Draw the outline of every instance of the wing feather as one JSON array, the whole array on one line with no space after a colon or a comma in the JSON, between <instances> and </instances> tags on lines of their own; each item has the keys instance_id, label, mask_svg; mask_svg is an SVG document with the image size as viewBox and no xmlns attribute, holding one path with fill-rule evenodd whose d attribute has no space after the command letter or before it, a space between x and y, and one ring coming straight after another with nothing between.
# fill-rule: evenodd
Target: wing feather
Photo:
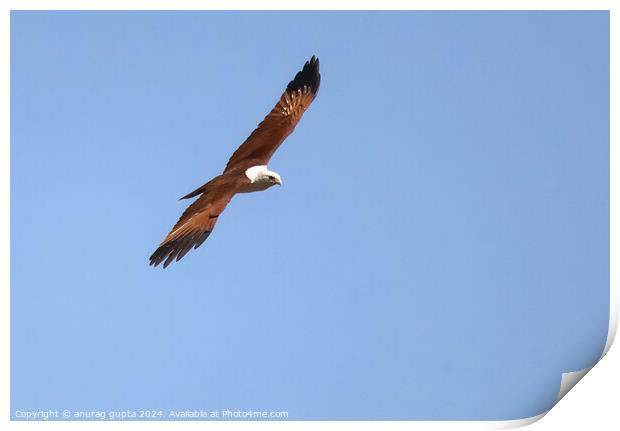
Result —
<instances>
[{"instance_id":1,"label":"wing feather","mask_svg":"<svg viewBox=\"0 0 620 431\"><path fill-rule=\"evenodd\" d=\"M245 182L249 181L244 174L232 173L216 177L204 186L204 193L186 209L178 221L150 258L150 265L157 266L164 261L163 267L165 268L175 260L179 260L187 254L192 248L196 249L206 240L211 233L220 215L224 210L234 195Z\"/></svg>"},{"instance_id":2,"label":"wing feather","mask_svg":"<svg viewBox=\"0 0 620 431\"><path fill-rule=\"evenodd\" d=\"M296 75L294 79L288 84L286 89L272 110L251 134L232 155L228 162L224 172L237 168L247 168L253 165L266 165L273 154L281 144L293 131L303 115L316 96L320 85L319 60L314 55Z\"/></svg>"}]
</instances>

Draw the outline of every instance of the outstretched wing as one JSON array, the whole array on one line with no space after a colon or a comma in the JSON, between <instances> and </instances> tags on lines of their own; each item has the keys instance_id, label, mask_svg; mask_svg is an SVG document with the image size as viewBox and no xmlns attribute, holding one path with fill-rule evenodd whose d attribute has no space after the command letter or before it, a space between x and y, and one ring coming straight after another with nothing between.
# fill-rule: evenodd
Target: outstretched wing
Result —
<instances>
[{"instance_id":1,"label":"outstretched wing","mask_svg":"<svg viewBox=\"0 0 620 431\"><path fill-rule=\"evenodd\" d=\"M266 165L273 154L281 144L293 131L305 111L315 98L320 85L319 60L314 56L306 62L303 68L288 85L277 104L266 117L234 153L229 160L224 172L228 172L236 167L250 168L243 163L250 160L252 165Z\"/></svg>"},{"instance_id":2,"label":"outstretched wing","mask_svg":"<svg viewBox=\"0 0 620 431\"><path fill-rule=\"evenodd\" d=\"M204 186L204 193L187 208L173 228L150 258L150 265L158 266L162 261L164 269L174 260L179 261L192 247L196 249L206 240L212 231L219 217L236 192L245 182L249 181L245 175L237 175L233 173L216 177Z\"/></svg>"}]
</instances>

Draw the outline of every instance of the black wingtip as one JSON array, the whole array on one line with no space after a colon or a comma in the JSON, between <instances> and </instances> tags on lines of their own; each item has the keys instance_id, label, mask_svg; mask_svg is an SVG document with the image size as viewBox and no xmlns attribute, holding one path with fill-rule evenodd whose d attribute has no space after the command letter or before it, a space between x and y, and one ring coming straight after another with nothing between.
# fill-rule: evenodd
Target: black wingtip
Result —
<instances>
[{"instance_id":1,"label":"black wingtip","mask_svg":"<svg viewBox=\"0 0 620 431\"><path fill-rule=\"evenodd\" d=\"M187 236L181 237L161 245L157 249L151 256L149 259L149 265L156 267L161 263L164 262L163 267L165 270L174 260L178 261L183 258L190 249L196 249L208 238L212 231L207 231L197 232Z\"/></svg>"},{"instance_id":2,"label":"black wingtip","mask_svg":"<svg viewBox=\"0 0 620 431\"><path fill-rule=\"evenodd\" d=\"M304 88L304 86L308 86L314 96L317 93L320 85L319 60L314 54L311 59L305 63L301 71L299 71L291 82L287 85L286 91L296 91Z\"/></svg>"}]
</instances>

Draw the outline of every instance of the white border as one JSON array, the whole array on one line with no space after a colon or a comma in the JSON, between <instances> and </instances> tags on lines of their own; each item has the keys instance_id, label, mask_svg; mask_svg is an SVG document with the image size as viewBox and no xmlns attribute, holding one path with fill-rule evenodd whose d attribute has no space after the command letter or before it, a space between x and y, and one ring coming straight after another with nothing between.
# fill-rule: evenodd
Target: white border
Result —
<instances>
[{"instance_id":1,"label":"white border","mask_svg":"<svg viewBox=\"0 0 620 431\"><path fill-rule=\"evenodd\" d=\"M36 0L10 0L2 3L0 22L0 57L3 66L0 70L0 95L4 95L0 113L0 131L4 131L0 153L1 225L2 238L7 238L0 252L0 276L2 280L2 329L0 333L1 356L0 427L5 430L53 429L57 430L88 429L134 429L146 426L150 429L168 430L173 429L236 429L240 428L313 430L318 428L346 430L371 429L473 429L508 429L527 425L535 422L546 414L512 421L414 421L379 421L371 422L341 421L301 422L297 421L235 422L180 422L176 421L154 422L37 422L10 421L10 365L9 360L10 288L10 230L9 219L10 189L10 68L10 10L139 10L144 8L159 10L229 10L233 9L300 10L338 9L343 10L511 10L610 10L610 128L610 286L610 311L609 332L603 356L609 351L617 330L619 297L618 286L618 267L613 264L620 262L618 221L620 217L619 205L620 193L618 167L619 148L618 121L620 97L618 85L620 48L618 44L620 18L618 2L613 0L504 0L477 0L473 1L445 0L381 1L359 0L355 2L332 0L318 0L298 2L271 0L262 2L243 0L204 2L196 0L151 0L147 2L136 0L94 0L90 1L64 0L54 1ZM592 368L564 373L558 401Z\"/></svg>"}]
</instances>

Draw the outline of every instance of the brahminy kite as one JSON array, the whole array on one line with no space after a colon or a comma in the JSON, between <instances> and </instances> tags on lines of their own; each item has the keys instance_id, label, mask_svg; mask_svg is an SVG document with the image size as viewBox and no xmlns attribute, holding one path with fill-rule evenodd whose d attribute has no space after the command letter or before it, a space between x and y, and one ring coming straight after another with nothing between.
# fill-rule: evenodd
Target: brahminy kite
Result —
<instances>
[{"instance_id":1,"label":"brahminy kite","mask_svg":"<svg viewBox=\"0 0 620 431\"><path fill-rule=\"evenodd\" d=\"M281 176L267 168L268 161L281 144L293 131L304 113L316 96L320 85L319 60L314 55L303 67L289 84L273 109L233 154L229 160L222 174L181 198L186 199L201 195L185 211L169 233L150 258L150 265L158 266L162 261L164 269L174 260L178 261L192 248L197 249L210 235L220 215L235 194L262 191L276 184L282 185Z\"/></svg>"}]
</instances>

